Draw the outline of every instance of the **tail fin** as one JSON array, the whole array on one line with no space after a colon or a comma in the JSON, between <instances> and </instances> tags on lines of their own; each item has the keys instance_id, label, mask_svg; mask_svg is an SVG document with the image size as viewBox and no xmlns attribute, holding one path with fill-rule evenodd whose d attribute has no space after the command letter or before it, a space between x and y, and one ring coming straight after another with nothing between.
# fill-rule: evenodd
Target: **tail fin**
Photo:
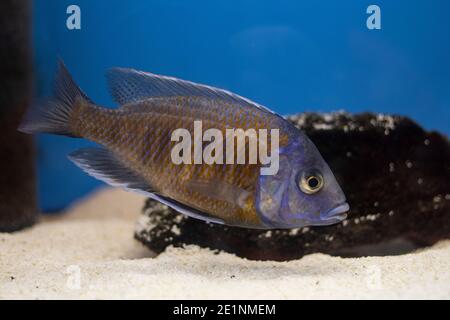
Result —
<instances>
[{"instance_id":1,"label":"tail fin","mask_svg":"<svg viewBox=\"0 0 450 320\"><path fill-rule=\"evenodd\" d=\"M82 102L90 102L90 100L76 84L61 59L58 63L58 69L54 84L54 96L43 103L34 108L28 113L18 129L19 131L30 134L35 133L50 133L71 136L77 136L71 129L70 120L74 107Z\"/></svg>"}]
</instances>

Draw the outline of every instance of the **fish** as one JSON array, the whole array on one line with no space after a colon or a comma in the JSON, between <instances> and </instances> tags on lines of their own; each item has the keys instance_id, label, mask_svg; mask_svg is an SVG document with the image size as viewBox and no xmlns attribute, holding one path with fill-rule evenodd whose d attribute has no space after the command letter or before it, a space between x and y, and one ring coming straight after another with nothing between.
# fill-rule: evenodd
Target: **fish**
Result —
<instances>
[{"instance_id":1,"label":"fish","mask_svg":"<svg viewBox=\"0 0 450 320\"><path fill-rule=\"evenodd\" d=\"M226 90L175 78L126 68L111 68L106 74L109 91L120 107L108 108L97 105L78 87L63 62L59 61L54 86L54 95L43 102L33 106L18 128L22 132L30 134L47 133L87 139L97 143L98 147L80 149L69 154L68 158L89 175L112 186L140 193L192 218L200 219L206 222L246 228L267 229L284 229L335 224L346 219L349 208L345 195L329 167L312 141L301 131L278 114L264 106ZM263 163L259 160L255 163L174 163L171 154L176 142L172 138L174 131L181 127L193 133L195 121L202 121L203 129L216 129L224 133L231 128L278 131L278 145L275 150L278 157L278 170L273 174L262 174ZM267 141L267 145L276 145L272 133Z\"/></svg>"}]
</instances>

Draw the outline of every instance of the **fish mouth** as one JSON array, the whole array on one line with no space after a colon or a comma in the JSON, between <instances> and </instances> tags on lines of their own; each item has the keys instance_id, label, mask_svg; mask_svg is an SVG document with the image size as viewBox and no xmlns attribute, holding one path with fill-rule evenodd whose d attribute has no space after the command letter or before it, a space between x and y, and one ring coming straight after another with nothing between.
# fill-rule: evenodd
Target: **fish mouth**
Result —
<instances>
[{"instance_id":1,"label":"fish mouth","mask_svg":"<svg viewBox=\"0 0 450 320\"><path fill-rule=\"evenodd\" d=\"M349 203L344 202L346 203L341 204L330 210L321 216L322 219L327 221L334 220L338 222L345 220L347 216L346 212L348 212L350 208L348 204Z\"/></svg>"}]
</instances>

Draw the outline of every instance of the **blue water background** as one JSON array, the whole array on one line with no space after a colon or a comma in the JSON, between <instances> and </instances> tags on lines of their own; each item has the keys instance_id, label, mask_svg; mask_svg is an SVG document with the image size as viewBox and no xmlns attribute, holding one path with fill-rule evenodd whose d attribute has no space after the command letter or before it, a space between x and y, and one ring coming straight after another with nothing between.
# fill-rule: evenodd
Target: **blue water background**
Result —
<instances>
[{"instance_id":1,"label":"blue water background","mask_svg":"<svg viewBox=\"0 0 450 320\"><path fill-rule=\"evenodd\" d=\"M114 106L105 84L104 71L113 66L131 67L156 73L174 76L231 90L265 105L282 114L304 111L330 111L342 109L353 112L369 111L400 114L410 116L426 128L439 130L449 135L450 128L450 0L438 0L320 1L260 1L166 0L156 1L134 0L39 0L34 2L35 81L37 97L49 94L58 55L64 60L77 82L90 97L100 105ZM83 140L41 134L38 139L39 195L42 209L47 211L58 210L101 184L82 172L66 159L66 155L75 149L91 144ZM366 8L371 4L380 5L382 12L382 30L367 30L366 25ZM82 29L70 31L66 27L66 8L72 4L80 5Z\"/></svg>"}]
</instances>

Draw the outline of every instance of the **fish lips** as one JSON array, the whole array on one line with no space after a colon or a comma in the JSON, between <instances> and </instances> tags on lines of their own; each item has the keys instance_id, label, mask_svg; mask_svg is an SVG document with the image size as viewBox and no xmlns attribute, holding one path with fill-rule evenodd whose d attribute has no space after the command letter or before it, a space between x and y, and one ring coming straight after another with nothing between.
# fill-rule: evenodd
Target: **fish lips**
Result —
<instances>
[{"instance_id":1,"label":"fish lips","mask_svg":"<svg viewBox=\"0 0 450 320\"><path fill-rule=\"evenodd\" d=\"M309 226L309 225L316 226L326 226L335 224L344 221L347 217L347 213L350 209L349 204L345 202L335 207L330 210L320 214L319 216L315 215L310 216L303 214L288 215L290 219L286 219L286 223L282 226L286 228ZM305 220L305 216L306 218L307 224L298 225L298 221L294 219Z\"/></svg>"},{"instance_id":2,"label":"fish lips","mask_svg":"<svg viewBox=\"0 0 450 320\"><path fill-rule=\"evenodd\" d=\"M347 213L350 209L349 204L345 202L324 213L321 213L320 217L322 221L332 224L333 223L337 223L342 221L346 219L347 217Z\"/></svg>"}]
</instances>

